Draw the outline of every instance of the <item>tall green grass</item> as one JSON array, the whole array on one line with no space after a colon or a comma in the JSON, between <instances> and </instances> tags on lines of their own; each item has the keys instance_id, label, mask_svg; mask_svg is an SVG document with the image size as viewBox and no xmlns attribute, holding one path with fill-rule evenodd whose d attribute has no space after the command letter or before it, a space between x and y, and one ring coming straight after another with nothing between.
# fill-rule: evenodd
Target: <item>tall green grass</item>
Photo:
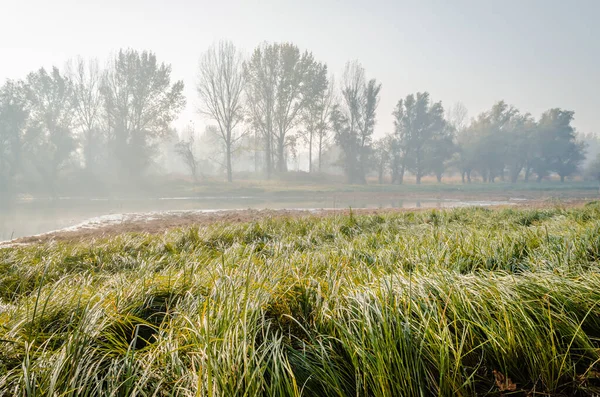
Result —
<instances>
[{"instance_id":1,"label":"tall green grass","mask_svg":"<svg viewBox=\"0 0 600 397\"><path fill-rule=\"evenodd\" d=\"M600 205L593 203L581 208L519 209L493 210L478 208L372 215L265 219L254 223L181 229L158 235L130 234L84 243L56 243L0 250L0 396L360 396L593 395L600 392Z\"/></svg>"}]
</instances>

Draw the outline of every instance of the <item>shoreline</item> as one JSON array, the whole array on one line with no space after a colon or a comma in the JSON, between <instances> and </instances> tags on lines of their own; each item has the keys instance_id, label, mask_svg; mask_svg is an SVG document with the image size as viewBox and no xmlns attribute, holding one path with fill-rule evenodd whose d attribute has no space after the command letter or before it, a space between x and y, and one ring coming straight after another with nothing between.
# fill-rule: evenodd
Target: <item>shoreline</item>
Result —
<instances>
[{"instance_id":1,"label":"shoreline","mask_svg":"<svg viewBox=\"0 0 600 397\"><path fill-rule=\"evenodd\" d=\"M208 209L186 210L154 211L133 213L109 214L90 218L71 226L38 234L20 237L5 241L0 241L0 249L46 243L54 241L79 241L104 238L126 233L140 233L159 234L171 229L194 226L205 226L222 222L233 224L254 222L267 218L315 216L322 217L334 215L346 215L352 213L363 215L370 215L384 213L436 210L448 210L473 207L497 208L528 208L555 207L560 204L570 207L579 206L591 201L587 199L571 199L558 201L554 199L538 200L530 200L513 198L505 201L463 201L451 199L446 200L450 205L435 207L428 206L419 208L287 208L279 209Z\"/></svg>"}]
</instances>

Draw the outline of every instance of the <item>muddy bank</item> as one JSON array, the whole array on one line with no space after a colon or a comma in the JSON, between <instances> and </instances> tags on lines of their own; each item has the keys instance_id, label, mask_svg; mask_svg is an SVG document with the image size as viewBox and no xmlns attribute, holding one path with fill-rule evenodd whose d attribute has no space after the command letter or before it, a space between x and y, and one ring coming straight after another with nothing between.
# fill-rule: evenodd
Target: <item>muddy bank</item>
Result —
<instances>
[{"instance_id":1,"label":"muddy bank","mask_svg":"<svg viewBox=\"0 0 600 397\"><path fill-rule=\"evenodd\" d=\"M38 244L53 241L75 241L99 239L125 233L143 233L158 234L174 228L187 227L194 225L201 226L217 223L240 223L257 221L265 218L282 217L291 217L348 215L351 211L356 214L372 214L394 212L419 211L427 210L432 208L369 208L365 209L276 209L216 210L184 211L171 211L152 213L122 214L110 215L94 218L80 224L60 230L34 236L22 237L11 241L0 243L0 248L18 245ZM561 206L577 206L584 205L588 200L571 199L566 201L545 200L533 201L512 201L499 204L484 205L490 208L512 207L516 206L533 208Z\"/></svg>"}]
</instances>

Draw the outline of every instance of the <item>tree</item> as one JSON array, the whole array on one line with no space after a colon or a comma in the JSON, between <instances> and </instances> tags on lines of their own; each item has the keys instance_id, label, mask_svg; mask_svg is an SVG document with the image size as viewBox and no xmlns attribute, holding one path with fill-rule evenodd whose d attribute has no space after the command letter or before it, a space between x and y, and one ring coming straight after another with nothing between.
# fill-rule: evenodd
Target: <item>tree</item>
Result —
<instances>
[{"instance_id":1,"label":"tree","mask_svg":"<svg viewBox=\"0 0 600 397\"><path fill-rule=\"evenodd\" d=\"M538 182L551 171L556 172L560 177L562 183L564 179L577 171L585 157L585 145L581 142L577 142L575 130L571 125L574 118L574 111L566 111L558 108L554 108L543 113L538 123L538 127L536 139L537 155L535 161L535 172L538 174Z\"/></svg>"},{"instance_id":2,"label":"tree","mask_svg":"<svg viewBox=\"0 0 600 397\"><path fill-rule=\"evenodd\" d=\"M597 182L600 183L600 154L598 154L588 165L585 170L585 177L592 180Z\"/></svg>"},{"instance_id":3,"label":"tree","mask_svg":"<svg viewBox=\"0 0 600 397\"><path fill-rule=\"evenodd\" d=\"M331 125L330 124L331 112L336 101L335 90L335 82L333 76L329 80L329 84L327 90L322 94L324 95L316 100L320 103L320 107L321 112L319 116L319 121L315 130L316 140L317 138L318 162L318 172L322 172L322 164L323 152L325 151L330 140Z\"/></svg>"},{"instance_id":4,"label":"tree","mask_svg":"<svg viewBox=\"0 0 600 397\"><path fill-rule=\"evenodd\" d=\"M79 57L76 61L72 61L67 64L66 74L72 83L73 91L73 106L76 117L76 123L80 130L81 136L81 143L85 168L90 172L98 168L98 163L104 147L104 139L101 126L102 116L102 98L100 90L102 79L102 73L99 67L98 61L94 59L87 61Z\"/></svg>"},{"instance_id":5,"label":"tree","mask_svg":"<svg viewBox=\"0 0 600 397\"><path fill-rule=\"evenodd\" d=\"M28 118L28 112L26 107L24 87L22 82L8 80L0 89L0 199L7 197L13 193L14 183L15 176L22 170L24 136L25 130Z\"/></svg>"},{"instance_id":6,"label":"tree","mask_svg":"<svg viewBox=\"0 0 600 397\"><path fill-rule=\"evenodd\" d=\"M315 61L312 54L308 52L301 53L297 46L290 43L263 44L256 49L244 68L248 86L248 101L253 127L262 134L265 145L267 176L271 176L274 160L277 162L277 171L282 172L287 171L286 150L295 141L290 139L288 135L298 122L310 91L310 79L320 75L323 65Z\"/></svg>"},{"instance_id":7,"label":"tree","mask_svg":"<svg viewBox=\"0 0 600 397\"><path fill-rule=\"evenodd\" d=\"M443 175L446 170L449 161L455 152L454 137L453 129L446 124L433 134L432 138L427 147L427 151L425 155L426 168L430 170L436 176L437 182L441 184Z\"/></svg>"},{"instance_id":8,"label":"tree","mask_svg":"<svg viewBox=\"0 0 600 397\"><path fill-rule=\"evenodd\" d=\"M109 143L118 165L132 176L138 176L150 163L157 141L168 132L169 126L185 105L183 90L184 86L182 80L171 84L171 66L157 62L156 56L151 52L145 51L141 52L130 50L120 50L111 63L102 83L101 90L106 113Z\"/></svg>"},{"instance_id":9,"label":"tree","mask_svg":"<svg viewBox=\"0 0 600 397\"><path fill-rule=\"evenodd\" d=\"M508 156L510 139L513 138L513 131L515 127L515 121L519 116L519 111L514 107L507 104L503 101L499 101L488 111L480 114L471 124L468 129L467 134L472 141L469 145L470 155L474 156L470 165L477 170L485 182L493 183L497 177L504 178ZM516 176L520 172L520 168L517 167Z\"/></svg>"},{"instance_id":10,"label":"tree","mask_svg":"<svg viewBox=\"0 0 600 397\"><path fill-rule=\"evenodd\" d=\"M457 102L454 106L450 107L447 111L445 117L448 124L453 130L455 136L453 157L451 162L459 171L461 175L462 183L471 182L471 174L476 165L477 158L476 151L476 140L468 126L468 110L461 102Z\"/></svg>"},{"instance_id":11,"label":"tree","mask_svg":"<svg viewBox=\"0 0 600 397\"><path fill-rule=\"evenodd\" d=\"M430 104L429 92L408 95L405 99L399 101L394 112L395 124L395 136L398 141L397 146L402 151L401 166L400 164L402 176L406 168L415 175L417 184L421 183L421 178L434 170L440 181L444 167L444 163L451 155L451 149L443 146L451 146L452 142L451 130L444 119L444 111L441 102Z\"/></svg>"},{"instance_id":12,"label":"tree","mask_svg":"<svg viewBox=\"0 0 600 397\"><path fill-rule=\"evenodd\" d=\"M244 115L243 100L242 96L245 83L242 55L231 42L221 42L212 46L202 56L199 65L199 76L197 90L199 97L203 104L200 112L217 122L219 134L225 148L225 159L228 182L232 182L232 153L235 142L240 139L241 135L235 135L234 130L243 121Z\"/></svg>"},{"instance_id":13,"label":"tree","mask_svg":"<svg viewBox=\"0 0 600 397\"><path fill-rule=\"evenodd\" d=\"M535 132L536 122L530 114L521 114L517 111L511 117L506 129L505 141L506 149L505 162L511 183L516 183L522 171L525 170L525 180L526 182L529 178L533 153L533 147L532 136Z\"/></svg>"},{"instance_id":14,"label":"tree","mask_svg":"<svg viewBox=\"0 0 600 397\"><path fill-rule=\"evenodd\" d=\"M188 127L185 133L187 136L180 140L175 146L175 151L181 158L184 163L189 169L195 183L199 182L198 181L198 171L199 161L197 157L194 149L195 143L195 132L192 127Z\"/></svg>"},{"instance_id":15,"label":"tree","mask_svg":"<svg viewBox=\"0 0 600 397\"><path fill-rule=\"evenodd\" d=\"M386 136L375 141L373 145L373 164L377 172L378 176L378 183L383 184L385 173L390 167L392 158L393 141L394 139L392 135L386 135Z\"/></svg>"},{"instance_id":16,"label":"tree","mask_svg":"<svg viewBox=\"0 0 600 397\"><path fill-rule=\"evenodd\" d=\"M335 133L335 140L342 150L341 161L344 167L349 183L366 183L366 170L370 154L372 137L376 120L376 110L378 106L381 87L374 78L366 82L364 68L356 61L347 63L344 71L341 94L341 102L334 106L331 116L332 128Z\"/></svg>"},{"instance_id":17,"label":"tree","mask_svg":"<svg viewBox=\"0 0 600 397\"><path fill-rule=\"evenodd\" d=\"M313 149L314 139L318 140L317 144L319 152L319 159L322 152L323 141L328 131L328 122L332 107L333 94L327 78L327 69L325 65L320 65L314 68L314 75L309 78L307 82L306 95L306 105L303 110L302 117L305 128L300 134L304 141L308 145L309 155L309 172L313 172Z\"/></svg>"},{"instance_id":18,"label":"tree","mask_svg":"<svg viewBox=\"0 0 600 397\"><path fill-rule=\"evenodd\" d=\"M73 104L73 87L71 81L60 73L57 67L53 67L50 74L43 68L27 76L25 88L30 118L26 136L27 145L31 160L36 169L46 183L52 195L56 195L56 184L60 172L66 165L77 145L73 132L74 117Z\"/></svg>"},{"instance_id":19,"label":"tree","mask_svg":"<svg viewBox=\"0 0 600 397\"><path fill-rule=\"evenodd\" d=\"M468 110L465 105L461 102L456 102L455 104L447 109L445 116L447 123L457 132L461 131L466 129L468 125Z\"/></svg>"}]
</instances>

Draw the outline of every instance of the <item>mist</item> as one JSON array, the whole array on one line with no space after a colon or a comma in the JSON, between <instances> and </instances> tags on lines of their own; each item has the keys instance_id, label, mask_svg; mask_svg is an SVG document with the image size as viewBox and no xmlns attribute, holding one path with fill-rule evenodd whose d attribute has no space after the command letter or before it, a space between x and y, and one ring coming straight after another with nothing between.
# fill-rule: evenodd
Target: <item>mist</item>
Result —
<instances>
[{"instance_id":1,"label":"mist","mask_svg":"<svg viewBox=\"0 0 600 397\"><path fill-rule=\"evenodd\" d=\"M427 184L418 194L443 201L463 186L501 184L503 190L537 189L536 184L578 184L574 189L593 189L600 174L599 145L593 100L581 83L585 76L593 83L598 59L590 54L578 75L572 77L574 89L582 91L579 99L565 93L564 81L553 78L572 67L557 63L539 64L523 53L523 47L497 23L505 11L496 16L486 7L443 9L439 12L454 16L456 24L470 14L495 23L487 30L477 24L459 31L450 20L439 21L420 5L409 10L433 30L405 46L403 59L395 46L389 20L376 30L387 34L386 40L374 41L368 23L356 29L376 47L357 41L354 47L318 40L316 25L303 37L294 22L286 34L280 25L295 9L290 5L281 5L282 18L268 31L261 27L246 36L227 22L228 30L214 29L222 35L185 49L172 32L149 41L127 33L107 35L106 42L83 29L96 51L91 53L84 40L59 59L37 50L36 67L30 59L7 58L0 75L0 239L49 231L108 214L197 209L363 207L402 206L393 198L374 196L357 199L341 192L389 190L400 196ZM473 62L475 51L467 54L460 42L452 44L455 54L445 52L442 36L437 44L430 35L444 27L470 45L480 28L498 50L481 50L486 57L504 55L533 68L517 76L509 66L500 71L484 59ZM555 28L545 37L530 37L524 40L546 48L558 38L580 36L578 51L592 54L595 44L585 39L592 28L586 15L596 4L583 2L568 8L568 12L582 18L579 28ZM415 54L420 51L433 56L433 50L443 51L448 62L424 73L416 67L426 61ZM66 48L63 27L42 40L45 49ZM182 11L183 4L162 6L152 3L149 13L166 10L165 20ZM554 21L565 6L556 4L544 8L540 21ZM386 6L377 3L367 20L381 20ZM508 79L533 91L511 90L497 83ZM74 6L67 17L78 23L86 7ZM275 17L258 5L247 11L267 19ZM469 67L488 77L485 84L468 76ZM507 19L517 31L525 26L521 16ZM355 21L362 6L350 5L349 20ZM25 48L30 48L29 32L20 38ZM345 32L337 15L330 24ZM224 10L213 7L209 10L223 19ZM549 75L540 89L539 73ZM318 13L303 8L300 14L306 16ZM399 30L413 26L405 18ZM322 11L330 12L333 4L324 4ZM544 95L553 89L565 95ZM13 5L16 16L26 11ZM4 48L5 54L14 54L15 48ZM529 4L527 12L539 11ZM40 29L46 20L36 20ZM449 86L452 75L457 85ZM506 51L512 42L515 51ZM234 13L232 21L243 17ZM253 44L247 39L258 35Z\"/></svg>"}]
</instances>

